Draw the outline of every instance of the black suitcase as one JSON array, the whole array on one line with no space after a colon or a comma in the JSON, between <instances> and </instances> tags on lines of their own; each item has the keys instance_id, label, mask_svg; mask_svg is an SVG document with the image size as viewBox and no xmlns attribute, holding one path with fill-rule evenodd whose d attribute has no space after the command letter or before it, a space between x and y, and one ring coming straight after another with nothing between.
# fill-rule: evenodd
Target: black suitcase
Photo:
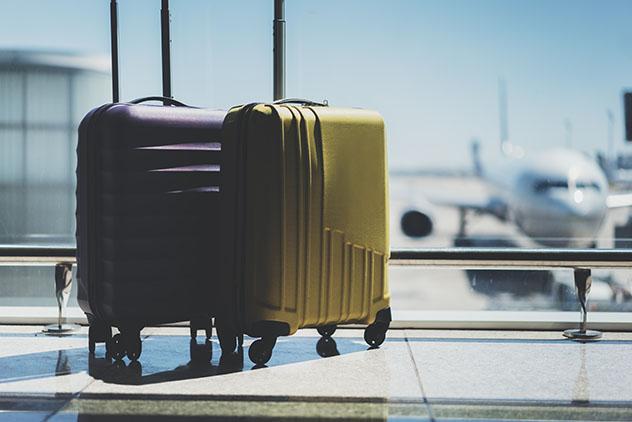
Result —
<instances>
[{"instance_id":1,"label":"black suitcase","mask_svg":"<svg viewBox=\"0 0 632 422\"><path fill-rule=\"evenodd\" d=\"M168 4L163 0L163 97L150 97L126 103L118 103L118 70L116 42L116 0L111 0L114 103L104 105L89 112L80 124L77 154L77 202L76 219L78 300L89 321L89 351L94 352L96 342L105 342L108 355L116 359L127 355L130 360L137 360L141 352L140 330L145 326L191 320L192 347L198 327L206 330L206 346L210 352L211 318L227 301L215 286L216 253L219 226L218 211L220 134L225 112L188 107L170 98L169 66ZM163 101L163 106L140 103L157 99ZM112 338L112 326L121 332Z\"/></svg>"}]
</instances>

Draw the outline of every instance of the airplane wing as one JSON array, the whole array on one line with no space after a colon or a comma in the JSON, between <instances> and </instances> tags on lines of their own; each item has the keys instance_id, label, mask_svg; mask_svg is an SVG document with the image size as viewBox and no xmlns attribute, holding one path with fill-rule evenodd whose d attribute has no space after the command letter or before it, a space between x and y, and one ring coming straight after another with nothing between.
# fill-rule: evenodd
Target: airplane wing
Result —
<instances>
[{"instance_id":1,"label":"airplane wing","mask_svg":"<svg viewBox=\"0 0 632 422\"><path fill-rule=\"evenodd\" d=\"M606 203L608 208L612 209L617 208L628 207L632 207L632 193L623 193L619 194L612 194L607 197Z\"/></svg>"},{"instance_id":2,"label":"airplane wing","mask_svg":"<svg viewBox=\"0 0 632 422\"><path fill-rule=\"evenodd\" d=\"M454 197L438 196L428 198L430 202L436 205L452 207L475 212L481 214L490 214L502 220L506 220L508 215L508 208L506 203L500 198L495 196L489 197L482 197L478 198L474 197L467 198L461 197Z\"/></svg>"},{"instance_id":3,"label":"airplane wing","mask_svg":"<svg viewBox=\"0 0 632 422\"><path fill-rule=\"evenodd\" d=\"M428 198L431 203L438 206L444 206L469 210L481 213L486 213L488 209L489 198L463 198L440 196Z\"/></svg>"}]
</instances>

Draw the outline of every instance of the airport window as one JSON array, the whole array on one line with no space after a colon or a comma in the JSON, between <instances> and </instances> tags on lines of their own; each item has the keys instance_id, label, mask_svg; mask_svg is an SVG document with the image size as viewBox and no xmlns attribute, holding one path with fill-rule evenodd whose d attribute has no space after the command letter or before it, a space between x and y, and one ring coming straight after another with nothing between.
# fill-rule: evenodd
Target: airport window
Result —
<instances>
[{"instance_id":1,"label":"airport window","mask_svg":"<svg viewBox=\"0 0 632 422\"><path fill-rule=\"evenodd\" d=\"M632 86L632 67L625 41L632 37L631 2L515 2L448 0L398 1L331 0L312 2L286 0L287 42L287 96L379 111L386 121L390 180L390 232L392 249L463 247L619 249L632 247L632 219L625 195L632 192L631 150L624 133L623 92ZM9 0L0 5L0 213L0 245L75 247L75 179L77 130L82 117L92 108L110 101L108 2ZM255 0L230 1L172 0L172 68L174 97L190 105L223 109L247 102L272 100L272 8L270 2ZM392 268L390 281L395 304L405 310L462 310L563 311L576 309L572 274L564 270L476 270ZM119 0L121 97L124 101L161 93L158 0ZM50 267L0 267L0 306L55 305ZM594 273L592 310L632 312L632 271L600 270Z\"/></svg>"}]
</instances>

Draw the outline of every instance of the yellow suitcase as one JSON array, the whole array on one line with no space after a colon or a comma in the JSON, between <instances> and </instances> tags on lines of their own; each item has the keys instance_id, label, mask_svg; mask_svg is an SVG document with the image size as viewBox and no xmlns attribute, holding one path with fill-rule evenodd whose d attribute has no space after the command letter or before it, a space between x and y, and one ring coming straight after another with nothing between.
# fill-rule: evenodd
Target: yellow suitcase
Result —
<instances>
[{"instance_id":1,"label":"yellow suitcase","mask_svg":"<svg viewBox=\"0 0 632 422\"><path fill-rule=\"evenodd\" d=\"M249 347L249 356L257 365L269 361L277 336L292 334L302 327L316 327L324 337L332 336L337 324L366 323L365 339L370 346L377 347L383 342L391 319L387 275L389 253L387 160L383 118L378 113L366 110L336 108L309 102L297 103L254 104L232 108L224 121L222 137L222 190L225 221L224 245L227 251L225 280L238 294L240 330L251 336L260 338Z\"/></svg>"}]
</instances>

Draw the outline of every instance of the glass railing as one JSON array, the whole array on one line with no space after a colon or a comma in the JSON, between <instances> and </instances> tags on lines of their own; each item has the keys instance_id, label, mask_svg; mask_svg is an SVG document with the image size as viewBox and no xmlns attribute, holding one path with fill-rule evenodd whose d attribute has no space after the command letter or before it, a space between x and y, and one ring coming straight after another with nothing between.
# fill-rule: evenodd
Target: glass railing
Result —
<instances>
[{"instance_id":1,"label":"glass railing","mask_svg":"<svg viewBox=\"0 0 632 422\"><path fill-rule=\"evenodd\" d=\"M593 328L622 331L632 330L632 297L626 284L618 280L629 280L632 263L632 255L624 250L513 249L501 248L432 248L428 249L398 249L391 251L390 268L390 283L395 326L416 328L559 329L576 326L583 316L582 309L588 311L588 321ZM21 292L14 297L6 295L0 303L0 309L24 306L25 311L33 309L33 305L55 307L55 272L50 270L55 266L76 264L75 249L71 247L25 245L21 246L0 246L0 267L13 270L17 273L26 268L48 274L49 283L43 287L48 293L34 299L32 287L25 282ZM24 315L25 321L44 324L54 316L49 311L39 322L34 315ZM70 308L76 308L76 288L74 286L69 304ZM76 318L80 311L75 309L69 312ZM11 321L16 321L16 311L11 312Z\"/></svg>"}]
</instances>

